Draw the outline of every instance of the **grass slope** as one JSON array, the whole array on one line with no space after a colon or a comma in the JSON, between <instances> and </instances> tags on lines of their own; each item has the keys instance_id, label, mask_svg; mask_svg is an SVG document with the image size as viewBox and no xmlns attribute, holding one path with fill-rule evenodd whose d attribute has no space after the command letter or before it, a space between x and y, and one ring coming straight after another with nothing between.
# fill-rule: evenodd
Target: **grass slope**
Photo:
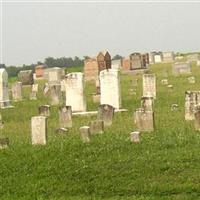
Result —
<instances>
[{"instance_id":1,"label":"grass slope","mask_svg":"<svg viewBox=\"0 0 200 200\"><path fill-rule=\"evenodd\" d=\"M156 130L150 134L142 134L141 144L131 144L129 140L129 133L134 130L133 117L133 110L140 106L140 98L142 94L142 80L140 75L133 77L129 75L121 75L122 97L122 102L123 108L127 108L129 111L125 113L116 113L112 126L106 129L103 135L96 135L92 137L91 144L83 144L79 137L79 126L86 125L96 116L84 117L73 117L73 127L67 136L56 136L55 131L58 125L58 107L51 107L51 116L48 120L48 144L45 146L32 146L30 143L30 121L31 117L38 114L38 106L44 104L48 103L48 99L43 97L42 92L42 88L43 82L40 82L40 92L38 101L28 101L29 88L24 88L24 101L12 104L16 107L12 109L1 110L5 126L1 132L1 136L9 137L11 145L8 149L0 150L0 199L18 199L32 199L47 199L58 200L71 199L75 200L82 199L108 199L112 200L117 199L137 199L141 200L146 199L198 199L200 192L200 133L194 130L193 123L184 121L184 94L185 90L200 90L200 69L194 64L192 71L196 79L196 84L188 84L187 76L172 77L171 72L171 64L151 65L151 71L157 75L157 99L155 103L155 112ZM86 93L88 110L97 110L98 104L93 104L91 95L95 90L95 86L91 83L86 83ZM167 87L160 84L163 74L165 68L169 73L168 82L174 86L174 92L168 92ZM139 79L139 85L137 88L137 95L129 95L129 91L132 87L131 81L134 77ZM180 106L178 112L171 112L170 107L172 103L176 103Z\"/></svg>"}]
</instances>

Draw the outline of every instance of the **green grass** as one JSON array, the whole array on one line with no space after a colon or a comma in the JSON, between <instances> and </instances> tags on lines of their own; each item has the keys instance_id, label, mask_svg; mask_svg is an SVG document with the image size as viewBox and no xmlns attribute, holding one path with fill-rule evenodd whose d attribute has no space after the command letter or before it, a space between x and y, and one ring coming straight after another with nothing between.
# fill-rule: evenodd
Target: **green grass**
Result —
<instances>
[{"instance_id":1,"label":"green grass","mask_svg":"<svg viewBox=\"0 0 200 200\"><path fill-rule=\"evenodd\" d=\"M45 82L39 82L39 96L38 101L29 101L28 99L30 88L24 88L24 101L13 103L14 108L1 110L2 115L5 126L1 133L1 137L9 137L10 141L10 147L0 151L0 199L27 199L75 200L104 199L114 200L123 199L133 200L178 199L199 199L200 193L200 158L199 154L200 150L200 133L194 130L193 122L184 122L184 92L187 90L199 90L200 82L200 68L193 64L192 72L196 79L196 84L188 84L187 79L188 75L184 75L177 77L172 77L170 64L152 65L150 71L157 75L157 98L155 104L155 118L156 128L153 133L142 134L140 144L132 144L129 140L129 133L135 129L133 122L133 110L140 106L140 98L142 95L142 79L141 75L134 76L130 75L121 75L122 101L123 108L127 108L129 112L119 113L115 114L113 125L105 130L104 134L92 136L91 144L83 144L80 139L79 134L79 127L83 125L88 125L90 121L96 118L96 116L84 117L73 117L73 128L69 130L69 134L65 136L57 136L54 131L58 126L58 107L51 107L51 115L48 121L48 144L45 146L32 146L30 143L30 118L38 114L38 106L49 102L48 98L43 97L42 92L42 86ZM86 93L88 110L97 110L98 104L93 104L91 94L95 92L95 87L93 83L87 83L85 91ZM167 70L169 83L174 86L174 91L170 92L160 83L163 78L163 70ZM130 81L134 78L138 78L139 84L136 90L137 95L130 95L129 90L133 88ZM176 103L180 106L178 112L171 112L170 107L172 103Z\"/></svg>"}]
</instances>

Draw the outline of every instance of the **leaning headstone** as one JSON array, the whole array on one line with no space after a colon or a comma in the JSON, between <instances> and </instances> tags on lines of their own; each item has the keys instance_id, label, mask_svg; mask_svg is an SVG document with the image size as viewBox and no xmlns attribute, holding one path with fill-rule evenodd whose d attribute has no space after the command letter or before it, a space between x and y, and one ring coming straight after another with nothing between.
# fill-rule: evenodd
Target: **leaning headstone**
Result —
<instances>
[{"instance_id":1,"label":"leaning headstone","mask_svg":"<svg viewBox=\"0 0 200 200\"><path fill-rule=\"evenodd\" d=\"M104 129L104 124L103 120L94 120L96 121L91 121L89 125L90 129L90 133L93 134L99 133L102 134Z\"/></svg>"},{"instance_id":2,"label":"leaning headstone","mask_svg":"<svg viewBox=\"0 0 200 200\"><path fill-rule=\"evenodd\" d=\"M131 132L130 135L130 141L134 143L139 143L140 141L140 132L138 131L133 131L135 132Z\"/></svg>"},{"instance_id":3,"label":"leaning headstone","mask_svg":"<svg viewBox=\"0 0 200 200\"><path fill-rule=\"evenodd\" d=\"M60 128L71 128L72 126L72 111L71 106L63 106L59 107L59 124Z\"/></svg>"},{"instance_id":4,"label":"leaning headstone","mask_svg":"<svg viewBox=\"0 0 200 200\"><path fill-rule=\"evenodd\" d=\"M11 107L10 101L9 99L8 84L8 75L5 69L1 68L0 71L0 107L2 108Z\"/></svg>"},{"instance_id":5,"label":"leaning headstone","mask_svg":"<svg viewBox=\"0 0 200 200\"><path fill-rule=\"evenodd\" d=\"M4 149L8 147L9 143L9 138L0 138L0 149Z\"/></svg>"},{"instance_id":6,"label":"leaning headstone","mask_svg":"<svg viewBox=\"0 0 200 200\"><path fill-rule=\"evenodd\" d=\"M39 115L47 117L50 116L50 106L48 105L41 105L43 106L39 106L38 110L39 108Z\"/></svg>"},{"instance_id":7,"label":"leaning headstone","mask_svg":"<svg viewBox=\"0 0 200 200\"><path fill-rule=\"evenodd\" d=\"M66 97L66 106L71 106L72 108L72 112L82 112L86 111L86 104L84 92L84 82L83 73L79 72L75 73L71 73L67 74L65 79Z\"/></svg>"},{"instance_id":8,"label":"leaning headstone","mask_svg":"<svg viewBox=\"0 0 200 200\"><path fill-rule=\"evenodd\" d=\"M186 91L185 94L185 120L194 120L194 116L195 108L197 101L197 96L195 92L190 91Z\"/></svg>"},{"instance_id":9,"label":"leaning headstone","mask_svg":"<svg viewBox=\"0 0 200 200\"><path fill-rule=\"evenodd\" d=\"M38 84L33 84L31 88L30 99L31 100L37 100Z\"/></svg>"},{"instance_id":10,"label":"leaning headstone","mask_svg":"<svg viewBox=\"0 0 200 200\"><path fill-rule=\"evenodd\" d=\"M31 118L31 140L33 145L36 144L38 144L45 145L47 141L47 123L46 125L47 118L43 116L35 116Z\"/></svg>"},{"instance_id":11,"label":"leaning headstone","mask_svg":"<svg viewBox=\"0 0 200 200\"><path fill-rule=\"evenodd\" d=\"M188 62L176 62L178 63L174 63L172 67L172 73L173 75L186 74L190 74L191 72L191 64Z\"/></svg>"},{"instance_id":12,"label":"leaning headstone","mask_svg":"<svg viewBox=\"0 0 200 200\"><path fill-rule=\"evenodd\" d=\"M134 114L134 121L136 125L137 130L143 132L141 131L148 132L154 131L154 112L152 111L145 111L143 108L139 108L138 110L137 108Z\"/></svg>"},{"instance_id":13,"label":"leaning headstone","mask_svg":"<svg viewBox=\"0 0 200 200\"><path fill-rule=\"evenodd\" d=\"M90 142L90 127L88 126L84 126L80 127L80 136L83 142L86 143Z\"/></svg>"},{"instance_id":14,"label":"leaning headstone","mask_svg":"<svg viewBox=\"0 0 200 200\"><path fill-rule=\"evenodd\" d=\"M142 97L141 100L141 107L146 111L152 111L153 109L154 100L153 97Z\"/></svg>"},{"instance_id":15,"label":"leaning headstone","mask_svg":"<svg viewBox=\"0 0 200 200\"><path fill-rule=\"evenodd\" d=\"M61 104L61 97L62 99L61 90L61 85L50 85L50 93L51 105L57 105Z\"/></svg>"},{"instance_id":16,"label":"leaning headstone","mask_svg":"<svg viewBox=\"0 0 200 200\"><path fill-rule=\"evenodd\" d=\"M18 101L22 100L22 83L20 82L15 82L12 86L12 97L14 101Z\"/></svg>"},{"instance_id":17,"label":"leaning headstone","mask_svg":"<svg viewBox=\"0 0 200 200\"><path fill-rule=\"evenodd\" d=\"M98 120L102 120L104 122L104 126L109 126L113 123L112 122L114 116L114 112L115 108L113 106L106 104L102 104L104 105L100 105L99 108L97 118Z\"/></svg>"},{"instance_id":18,"label":"leaning headstone","mask_svg":"<svg viewBox=\"0 0 200 200\"><path fill-rule=\"evenodd\" d=\"M188 81L190 84L194 84L195 82L195 77L191 76L193 77L188 77Z\"/></svg>"},{"instance_id":19,"label":"leaning headstone","mask_svg":"<svg viewBox=\"0 0 200 200\"><path fill-rule=\"evenodd\" d=\"M152 98L156 99L156 78L155 74L143 74L143 96L148 97L154 97Z\"/></svg>"},{"instance_id":20,"label":"leaning headstone","mask_svg":"<svg viewBox=\"0 0 200 200\"><path fill-rule=\"evenodd\" d=\"M33 74L32 70L23 70L25 71L20 71L18 74L19 81L22 82L22 85L32 85L34 83Z\"/></svg>"},{"instance_id":21,"label":"leaning headstone","mask_svg":"<svg viewBox=\"0 0 200 200\"><path fill-rule=\"evenodd\" d=\"M108 104L112 106L116 109L120 109L121 105L121 97L120 86L119 71L114 69L107 69L100 72L100 88L101 92L100 100L100 104Z\"/></svg>"},{"instance_id":22,"label":"leaning headstone","mask_svg":"<svg viewBox=\"0 0 200 200\"><path fill-rule=\"evenodd\" d=\"M196 106L195 108L194 117L194 124L195 130L196 130L200 131L200 106Z\"/></svg>"}]
</instances>

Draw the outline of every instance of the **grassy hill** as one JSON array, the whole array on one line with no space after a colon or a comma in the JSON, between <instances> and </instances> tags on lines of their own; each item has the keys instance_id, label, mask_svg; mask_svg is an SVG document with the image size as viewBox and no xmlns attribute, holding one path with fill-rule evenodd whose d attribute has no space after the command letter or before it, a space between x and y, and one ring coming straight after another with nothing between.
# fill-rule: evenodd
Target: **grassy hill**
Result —
<instances>
[{"instance_id":1,"label":"grassy hill","mask_svg":"<svg viewBox=\"0 0 200 200\"><path fill-rule=\"evenodd\" d=\"M194 130L193 122L185 122L184 117L184 94L186 90L200 90L200 69L193 63L192 70L192 74L196 79L196 84L189 84L187 79L188 75L184 75L177 77L171 76L171 64L159 64L150 66L150 71L157 75L157 98L155 102L155 120L156 128L154 132L142 134L140 144L132 144L129 139L129 133L135 130L133 122L133 111L140 106L140 99L142 95L142 79L141 75L134 76L121 74L122 108L128 108L128 112L120 113L115 114L113 125L105 129L104 134L92 136L91 144L83 144L79 136L79 127L83 125L88 125L90 121L96 118L96 116L73 117L73 127L66 136L59 136L55 134L55 130L58 126L58 107L51 107L51 115L48 120L48 144L45 146L32 146L30 142L30 120L32 116L38 115L38 106L49 103L48 98L44 97L42 93L42 86L45 82L39 82L39 96L38 101L29 101L29 88L24 88L24 100L20 102L13 102L14 108L1 110L2 115L5 125L3 130L1 130L1 137L9 137L10 141L10 146L6 149L0 150L0 199L18 199L32 199L71 200L108 199L112 200L119 199L137 199L141 200L146 199L150 200L161 199L198 199L200 195L200 133ZM93 103L91 94L95 92L95 87L93 83L87 83L85 91L87 98L87 104L88 110L97 110L98 104ZM168 80L174 87L173 92L169 92L166 86L160 85L163 78L163 69L169 72ZM136 95L130 94L132 87L132 78L138 78L139 84L136 90ZM173 103L179 104L179 109L176 113L169 109Z\"/></svg>"}]
</instances>

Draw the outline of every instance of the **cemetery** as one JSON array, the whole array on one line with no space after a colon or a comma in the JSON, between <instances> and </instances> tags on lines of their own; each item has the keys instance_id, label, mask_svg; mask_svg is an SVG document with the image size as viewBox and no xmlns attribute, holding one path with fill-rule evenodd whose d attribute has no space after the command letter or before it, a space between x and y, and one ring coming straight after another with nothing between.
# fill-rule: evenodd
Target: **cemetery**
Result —
<instances>
[{"instance_id":1,"label":"cemetery","mask_svg":"<svg viewBox=\"0 0 200 200\"><path fill-rule=\"evenodd\" d=\"M150 55L134 53L129 61L130 68L143 68L148 69L141 74L122 73L126 60L116 60L112 62L110 54L106 51L98 54L96 58L89 58L85 63L86 69L73 67L66 70L59 68L45 68L41 66L36 66L36 74L38 78L33 79L33 71L21 71L16 78L9 78L5 69L0 69L0 100L1 104L0 127L0 170L2 184L0 194L2 199L120 199L136 199L140 196L145 197L140 199L160 199L164 196L170 195L177 199L186 199L192 194L193 199L199 196L199 183L200 119L200 69L197 61L188 61L186 55L180 63L174 60L175 54L168 52L163 53L154 52L154 61L151 65Z\"/></svg>"}]
</instances>

